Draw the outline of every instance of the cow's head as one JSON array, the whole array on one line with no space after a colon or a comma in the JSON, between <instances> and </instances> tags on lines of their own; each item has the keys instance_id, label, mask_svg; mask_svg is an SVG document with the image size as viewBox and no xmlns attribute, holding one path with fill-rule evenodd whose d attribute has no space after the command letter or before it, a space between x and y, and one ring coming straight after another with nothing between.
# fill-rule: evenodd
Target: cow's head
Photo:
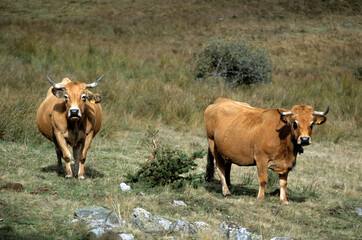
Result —
<instances>
[{"instance_id":1,"label":"cow's head","mask_svg":"<svg viewBox=\"0 0 362 240\"><path fill-rule=\"evenodd\" d=\"M66 99L65 100L67 114L67 118L73 121L79 120L84 113L86 100L92 103L101 103L101 98L98 94L94 94L87 90L88 88L92 88L96 86L105 75L103 75L96 81L90 84L79 82L68 82L65 86L54 83L48 76L46 76L48 80L53 86L52 93L58 98Z\"/></svg>"},{"instance_id":2,"label":"cow's head","mask_svg":"<svg viewBox=\"0 0 362 240\"><path fill-rule=\"evenodd\" d=\"M314 111L313 107L297 105L292 108L291 111L283 112L277 109L281 116L281 120L286 123L291 127L292 136L297 140L297 144L303 145L307 145L311 144L311 138L313 126L323 124L326 120L325 116L329 110L328 106L325 112Z\"/></svg>"}]
</instances>

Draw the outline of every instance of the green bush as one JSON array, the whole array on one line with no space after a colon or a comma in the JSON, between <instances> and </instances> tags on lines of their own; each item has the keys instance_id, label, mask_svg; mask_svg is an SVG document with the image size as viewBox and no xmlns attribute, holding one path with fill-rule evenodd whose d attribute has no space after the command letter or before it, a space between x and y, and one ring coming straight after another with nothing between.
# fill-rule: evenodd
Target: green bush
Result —
<instances>
[{"instance_id":1,"label":"green bush","mask_svg":"<svg viewBox=\"0 0 362 240\"><path fill-rule=\"evenodd\" d=\"M362 66L358 66L360 67L357 67L355 71L355 75L358 80L362 81Z\"/></svg>"},{"instance_id":2,"label":"green bush","mask_svg":"<svg viewBox=\"0 0 362 240\"><path fill-rule=\"evenodd\" d=\"M230 40L228 41L215 41L205 46L200 52L195 55L195 63L196 65L193 73L196 79L206 80L210 77L222 77L227 85L234 87L243 84L263 84L271 82L271 61L266 50L262 50L245 40Z\"/></svg>"},{"instance_id":3,"label":"green bush","mask_svg":"<svg viewBox=\"0 0 362 240\"><path fill-rule=\"evenodd\" d=\"M134 173L128 173L126 176L127 182L139 183L147 187L154 187L158 185L163 185L172 184L176 187L182 187L187 181L195 186L199 185L203 178L203 174L189 173L189 171L194 170L197 165L194 160L197 158L202 158L206 153L202 150L194 152L190 157L181 151L158 147L160 148L155 149L153 153L153 157L148 160L147 162L143 163L138 171Z\"/></svg>"},{"instance_id":4,"label":"green bush","mask_svg":"<svg viewBox=\"0 0 362 240\"><path fill-rule=\"evenodd\" d=\"M271 169L268 169L267 173L268 177L268 179L267 183L266 188L268 191L274 191L275 189L279 189L280 185L279 184L279 176L276 172L275 174Z\"/></svg>"}]
</instances>

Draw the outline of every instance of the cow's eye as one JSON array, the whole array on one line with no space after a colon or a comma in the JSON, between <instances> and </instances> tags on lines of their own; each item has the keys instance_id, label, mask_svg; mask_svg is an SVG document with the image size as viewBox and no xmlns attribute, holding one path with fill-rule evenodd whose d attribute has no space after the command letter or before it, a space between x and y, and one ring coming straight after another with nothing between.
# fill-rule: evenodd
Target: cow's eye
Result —
<instances>
[{"instance_id":1,"label":"cow's eye","mask_svg":"<svg viewBox=\"0 0 362 240\"><path fill-rule=\"evenodd\" d=\"M315 123L314 122L314 121L312 121L310 127L312 130Z\"/></svg>"},{"instance_id":2,"label":"cow's eye","mask_svg":"<svg viewBox=\"0 0 362 240\"><path fill-rule=\"evenodd\" d=\"M64 97L67 102L69 99L68 95L66 94L64 94Z\"/></svg>"},{"instance_id":3,"label":"cow's eye","mask_svg":"<svg viewBox=\"0 0 362 240\"><path fill-rule=\"evenodd\" d=\"M86 99L86 95L84 94L82 94L81 98L84 102Z\"/></svg>"},{"instance_id":4,"label":"cow's eye","mask_svg":"<svg viewBox=\"0 0 362 240\"><path fill-rule=\"evenodd\" d=\"M293 123L293 128L296 129L298 128L298 124L295 120Z\"/></svg>"}]
</instances>

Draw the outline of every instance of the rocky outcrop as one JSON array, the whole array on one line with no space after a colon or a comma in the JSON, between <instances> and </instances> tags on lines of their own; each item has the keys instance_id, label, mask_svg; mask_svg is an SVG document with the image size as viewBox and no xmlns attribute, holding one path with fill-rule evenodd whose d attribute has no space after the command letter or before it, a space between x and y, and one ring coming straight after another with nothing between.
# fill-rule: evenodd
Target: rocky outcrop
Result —
<instances>
[{"instance_id":1,"label":"rocky outcrop","mask_svg":"<svg viewBox=\"0 0 362 240\"><path fill-rule=\"evenodd\" d=\"M144 232L149 233L167 233L171 231L171 228L172 222L159 216L153 215L149 212L144 209L140 208L135 208L130 216L131 224L136 228Z\"/></svg>"},{"instance_id":2,"label":"rocky outcrop","mask_svg":"<svg viewBox=\"0 0 362 240\"><path fill-rule=\"evenodd\" d=\"M135 208L129 217L130 221L130 225L115 212L104 207L94 206L90 206L76 210L74 214L74 218L70 223L80 222L88 226L89 228L90 239L111 239L130 240L134 239L133 234L125 232L131 229L131 226L145 233L161 235L168 235L166 239L177 239L177 237L169 236L175 234L179 234L183 236L192 235L202 232L207 231L212 235L218 237L222 236L227 239L238 240L262 240L262 236L238 225L233 222L222 222L219 231L214 231L206 222L198 221L193 223L179 219L169 220L153 214L142 208ZM275 237L269 240L295 240L289 237ZM176 204L176 206L183 206L183 204Z\"/></svg>"},{"instance_id":3,"label":"rocky outcrop","mask_svg":"<svg viewBox=\"0 0 362 240\"><path fill-rule=\"evenodd\" d=\"M115 235L124 240L127 239L133 239L133 235L125 232L127 225L126 221L113 211L104 207L93 206L89 206L84 208L76 210L74 214L74 219L72 223L79 221L84 224L88 226L90 229L89 233L96 238L101 238L105 236L110 234Z\"/></svg>"},{"instance_id":4,"label":"rocky outcrop","mask_svg":"<svg viewBox=\"0 0 362 240\"><path fill-rule=\"evenodd\" d=\"M131 224L136 228L144 232L149 233L154 233L161 234L178 232L184 235L188 235L197 233L199 229L206 229L204 226L208 224L198 222L198 226L189 222L184 220L176 219L172 221L152 214L144 209L140 208L135 208L130 216Z\"/></svg>"},{"instance_id":5,"label":"rocky outcrop","mask_svg":"<svg viewBox=\"0 0 362 240\"><path fill-rule=\"evenodd\" d=\"M262 236L256 233L252 232L247 229L240 226L235 223L231 222L229 222L223 221L220 227L220 233L224 236L229 239L236 240L262 240Z\"/></svg>"}]
</instances>

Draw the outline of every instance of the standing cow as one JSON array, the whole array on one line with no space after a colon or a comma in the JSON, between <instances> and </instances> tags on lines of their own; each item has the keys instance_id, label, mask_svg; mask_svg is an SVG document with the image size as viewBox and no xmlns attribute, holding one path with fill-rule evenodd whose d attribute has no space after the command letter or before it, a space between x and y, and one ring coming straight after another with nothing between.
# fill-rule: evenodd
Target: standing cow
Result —
<instances>
[{"instance_id":1,"label":"standing cow","mask_svg":"<svg viewBox=\"0 0 362 240\"><path fill-rule=\"evenodd\" d=\"M208 161L205 178L208 182L212 180L214 172L214 160L215 158L218 174L222 184L222 194L225 196L230 195L230 172L232 163L242 166L257 166L259 182L259 186L258 199L264 199L264 189L267 182L267 169L269 168L279 175L280 187L280 200L282 204L288 205L286 194L287 179L288 174L296 164L296 156L304 150L302 146L311 144L311 136L313 126L323 124L326 120L325 116L328 112L329 108L324 112L316 112L312 107L299 105L295 106L289 111L282 109L276 109L266 110L252 107L248 104L234 101L230 99L220 98L206 108L204 115L204 122L207 134L208 142Z\"/></svg>"},{"instance_id":2,"label":"standing cow","mask_svg":"<svg viewBox=\"0 0 362 240\"><path fill-rule=\"evenodd\" d=\"M46 77L52 86L48 91L47 96L40 106L37 112L37 124L40 131L44 136L54 143L58 161L58 171L62 172L62 156L66 165L66 173L65 178L72 178L73 176L70 163L71 159L71 154L68 148L69 144L73 149L74 160L78 171L78 179L85 179L84 167L87 151L90 146L92 140L99 130L101 126L101 120L102 112L100 104L101 100L100 96L87 90L96 86L104 76L104 75L96 81L90 84L79 82L71 82L69 78L64 78L62 82L58 84L54 83L47 75Z\"/></svg>"}]
</instances>

